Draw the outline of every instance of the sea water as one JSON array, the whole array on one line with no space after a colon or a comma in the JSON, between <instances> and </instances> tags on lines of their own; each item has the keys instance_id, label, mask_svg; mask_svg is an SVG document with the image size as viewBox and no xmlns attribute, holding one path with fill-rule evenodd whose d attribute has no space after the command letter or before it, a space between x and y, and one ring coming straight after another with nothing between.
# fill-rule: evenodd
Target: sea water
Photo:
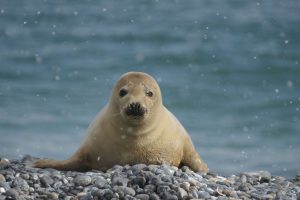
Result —
<instances>
[{"instance_id":1,"label":"sea water","mask_svg":"<svg viewBox=\"0 0 300 200\"><path fill-rule=\"evenodd\" d=\"M26 154L41 157L60 159L68 158L81 144L88 126L97 113L109 100L114 83L122 73L129 71L143 71L151 74L156 78L161 87L165 106L175 114L189 132L196 147L212 171L225 175L246 171L267 170L274 174L292 177L300 170L300 17L300 4L298 0L246 1L189 0L185 1L99 1L93 0L85 1L73 0L65 1L3 0L0 4L0 157L19 158Z\"/></svg>"}]
</instances>

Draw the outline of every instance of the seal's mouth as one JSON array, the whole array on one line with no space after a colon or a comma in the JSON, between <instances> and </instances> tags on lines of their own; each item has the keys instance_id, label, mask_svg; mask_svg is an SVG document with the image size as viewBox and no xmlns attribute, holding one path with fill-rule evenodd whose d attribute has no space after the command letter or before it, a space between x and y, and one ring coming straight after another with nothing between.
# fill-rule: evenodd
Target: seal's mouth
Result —
<instances>
[{"instance_id":1,"label":"seal's mouth","mask_svg":"<svg viewBox=\"0 0 300 200\"><path fill-rule=\"evenodd\" d=\"M147 112L147 109L143 107L140 103L136 102L129 104L125 109L125 111L126 115L132 117L136 119L144 117L144 116Z\"/></svg>"}]
</instances>

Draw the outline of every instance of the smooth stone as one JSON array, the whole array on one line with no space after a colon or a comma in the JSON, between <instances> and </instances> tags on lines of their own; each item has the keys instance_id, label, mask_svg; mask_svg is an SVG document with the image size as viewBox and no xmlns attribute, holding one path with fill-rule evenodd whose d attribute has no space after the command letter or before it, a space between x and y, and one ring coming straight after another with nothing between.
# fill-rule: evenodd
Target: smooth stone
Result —
<instances>
[{"instance_id":1,"label":"smooth stone","mask_svg":"<svg viewBox=\"0 0 300 200\"><path fill-rule=\"evenodd\" d=\"M156 185L160 185L162 181L161 180L159 177L152 177L150 181L152 184Z\"/></svg>"},{"instance_id":2,"label":"smooth stone","mask_svg":"<svg viewBox=\"0 0 300 200\"><path fill-rule=\"evenodd\" d=\"M30 178L29 174L25 173L27 174L21 174L21 177L26 180L30 179Z\"/></svg>"},{"instance_id":3,"label":"smooth stone","mask_svg":"<svg viewBox=\"0 0 300 200\"><path fill-rule=\"evenodd\" d=\"M185 191L189 192L190 184L188 182L184 182L180 184L180 187L184 189Z\"/></svg>"},{"instance_id":4,"label":"smooth stone","mask_svg":"<svg viewBox=\"0 0 300 200\"><path fill-rule=\"evenodd\" d=\"M149 200L160 200L160 197L155 193L153 193L149 195Z\"/></svg>"},{"instance_id":5,"label":"smooth stone","mask_svg":"<svg viewBox=\"0 0 300 200\"><path fill-rule=\"evenodd\" d=\"M198 194L198 198L199 198L202 199L200 198L205 199L209 199L211 197L209 193L204 191L199 191Z\"/></svg>"},{"instance_id":6,"label":"smooth stone","mask_svg":"<svg viewBox=\"0 0 300 200\"><path fill-rule=\"evenodd\" d=\"M249 191L252 186L250 185L252 184L246 183L241 183L243 184L239 185L238 190L244 191L245 192Z\"/></svg>"},{"instance_id":7,"label":"smooth stone","mask_svg":"<svg viewBox=\"0 0 300 200\"><path fill-rule=\"evenodd\" d=\"M164 192L162 198L162 199L167 200L178 200L178 197L175 195L168 192Z\"/></svg>"},{"instance_id":8,"label":"smooth stone","mask_svg":"<svg viewBox=\"0 0 300 200\"><path fill-rule=\"evenodd\" d=\"M47 194L47 199L51 199L54 200L59 198L59 195L57 193L53 192Z\"/></svg>"},{"instance_id":9,"label":"smooth stone","mask_svg":"<svg viewBox=\"0 0 300 200\"><path fill-rule=\"evenodd\" d=\"M6 190L4 189L6 188L0 187L0 194L5 193Z\"/></svg>"},{"instance_id":10,"label":"smooth stone","mask_svg":"<svg viewBox=\"0 0 300 200\"><path fill-rule=\"evenodd\" d=\"M175 170L172 168L171 167L171 166L163 164L163 165L160 166L160 169L163 170L164 174L169 175L167 176L172 176L174 174Z\"/></svg>"},{"instance_id":11,"label":"smooth stone","mask_svg":"<svg viewBox=\"0 0 300 200\"><path fill-rule=\"evenodd\" d=\"M61 187L63 184L61 181L58 181L53 184L53 188L57 189Z\"/></svg>"},{"instance_id":12,"label":"smooth stone","mask_svg":"<svg viewBox=\"0 0 300 200\"><path fill-rule=\"evenodd\" d=\"M10 189L6 191L5 195L9 196L13 198L17 199L19 196L18 192L14 189Z\"/></svg>"},{"instance_id":13,"label":"smooth stone","mask_svg":"<svg viewBox=\"0 0 300 200\"><path fill-rule=\"evenodd\" d=\"M179 197L182 199L187 196L188 196L188 194L183 188L179 188Z\"/></svg>"},{"instance_id":14,"label":"smooth stone","mask_svg":"<svg viewBox=\"0 0 300 200\"><path fill-rule=\"evenodd\" d=\"M102 198L109 199L113 198L114 193L109 189L105 189L99 190L100 189L95 189L92 191L92 195L101 199Z\"/></svg>"},{"instance_id":15,"label":"smooth stone","mask_svg":"<svg viewBox=\"0 0 300 200\"><path fill-rule=\"evenodd\" d=\"M145 177L141 176L138 176L136 177L132 180L133 185L134 184L139 185L139 187L143 188L146 182L146 181Z\"/></svg>"},{"instance_id":16,"label":"smooth stone","mask_svg":"<svg viewBox=\"0 0 300 200\"><path fill-rule=\"evenodd\" d=\"M131 188L124 186L115 186L114 185L113 190L122 196L128 195L133 196L135 196L135 191Z\"/></svg>"},{"instance_id":17,"label":"smooth stone","mask_svg":"<svg viewBox=\"0 0 300 200\"><path fill-rule=\"evenodd\" d=\"M112 185L123 186L127 186L127 185L129 181L127 178L120 177L114 176L112 179Z\"/></svg>"},{"instance_id":18,"label":"smooth stone","mask_svg":"<svg viewBox=\"0 0 300 200\"><path fill-rule=\"evenodd\" d=\"M189 197L193 198L198 199L199 197L197 189L191 189L189 193Z\"/></svg>"},{"instance_id":19,"label":"smooth stone","mask_svg":"<svg viewBox=\"0 0 300 200\"><path fill-rule=\"evenodd\" d=\"M6 181L5 177L1 174L0 175L0 182L5 182Z\"/></svg>"},{"instance_id":20,"label":"smooth stone","mask_svg":"<svg viewBox=\"0 0 300 200\"><path fill-rule=\"evenodd\" d=\"M79 192L78 194L77 192L77 197L79 197L79 198L84 196L88 194L85 192Z\"/></svg>"},{"instance_id":21,"label":"smooth stone","mask_svg":"<svg viewBox=\"0 0 300 200\"><path fill-rule=\"evenodd\" d=\"M12 184L14 187L19 188L24 191L28 191L30 186L28 184L25 180L20 177L17 177L13 182L13 184Z\"/></svg>"},{"instance_id":22,"label":"smooth stone","mask_svg":"<svg viewBox=\"0 0 300 200\"><path fill-rule=\"evenodd\" d=\"M113 196L113 192L109 189L104 189L100 192L103 194L102 196L107 199L111 199Z\"/></svg>"},{"instance_id":23,"label":"smooth stone","mask_svg":"<svg viewBox=\"0 0 300 200\"><path fill-rule=\"evenodd\" d=\"M148 194L139 194L135 196L136 199L145 200L149 200L149 198L150 198Z\"/></svg>"},{"instance_id":24,"label":"smooth stone","mask_svg":"<svg viewBox=\"0 0 300 200\"><path fill-rule=\"evenodd\" d=\"M219 200L228 200L228 197L224 196L220 196L216 199Z\"/></svg>"},{"instance_id":25,"label":"smooth stone","mask_svg":"<svg viewBox=\"0 0 300 200\"><path fill-rule=\"evenodd\" d=\"M4 158L0 159L0 169L4 168L10 164L10 161L8 159Z\"/></svg>"},{"instance_id":26,"label":"smooth stone","mask_svg":"<svg viewBox=\"0 0 300 200\"><path fill-rule=\"evenodd\" d=\"M151 193L152 193L156 190L156 186L151 184L147 185L145 185L144 188L145 191Z\"/></svg>"},{"instance_id":27,"label":"smooth stone","mask_svg":"<svg viewBox=\"0 0 300 200\"><path fill-rule=\"evenodd\" d=\"M82 186L86 186L90 184L91 184L92 180L90 176L84 175L77 175L79 176L75 176L77 177L73 180L76 185Z\"/></svg>"},{"instance_id":28,"label":"smooth stone","mask_svg":"<svg viewBox=\"0 0 300 200\"><path fill-rule=\"evenodd\" d=\"M241 175L240 179L242 183L246 183L247 182L247 178L244 174L242 175Z\"/></svg>"},{"instance_id":29,"label":"smooth stone","mask_svg":"<svg viewBox=\"0 0 300 200\"><path fill-rule=\"evenodd\" d=\"M107 180L102 177L96 177L94 183L95 186L99 188L105 188L109 185Z\"/></svg>"},{"instance_id":30,"label":"smooth stone","mask_svg":"<svg viewBox=\"0 0 300 200\"><path fill-rule=\"evenodd\" d=\"M40 179L40 181L43 187L48 187L52 185L53 185L54 181L51 177L47 175L43 175Z\"/></svg>"},{"instance_id":31,"label":"smooth stone","mask_svg":"<svg viewBox=\"0 0 300 200\"><path fill-rule=\"evenodd\" d=\"M223 189L222 192L224 194L227 196L237 198L237 196L236 191L231 190L227 189Z\"/></svg>"},{"instance_id":32,"label":"smooth stone","mask_svg":"<svg viewBox=\"0 0 300 200\"><path fill-rule=\"evenodd\" d=\"M258 180L262 183L265 182L269 182L271 178L271 173L267 171L261 171L260 173L259 171L259 175L260 179L259 177L260 180Z\"/></svg>"},{"instance_id":33,"label":"smooth stone","mask_svg":"<svg viewBox=\"0 0 300 200\"><path fill-rule=\"evenodd\" d=\"M170 177L165 175L164 174L161 178L162 181L166 182L170 182L171 184L172 181Z\"/></svg>"},{"instance_id":34,"label":"smooth stone","mask_svg":"<svg viewBox=\"0 0 300 200\"><path fill-rule=\"evenodd\" d=\"M157 188L157 193L159 194L163 192L169 191L170 189L170 187L166 185L159 185Z\"/></svg>"}]
</instances>

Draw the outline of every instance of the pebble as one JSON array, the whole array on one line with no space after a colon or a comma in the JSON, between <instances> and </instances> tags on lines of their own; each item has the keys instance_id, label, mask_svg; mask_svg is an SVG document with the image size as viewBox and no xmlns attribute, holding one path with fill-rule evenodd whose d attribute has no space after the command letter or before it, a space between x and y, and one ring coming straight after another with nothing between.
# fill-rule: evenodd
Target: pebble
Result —
<instances>
[{"instance_id":1,"label":"pebble","mask_svg":"<svg viewBox=\"0 0 300 200\"><path fill-rule=\"evenodd\" d=\"M198 198L200 198L205 199L210 198L210 194L209 193L204 191L200 191L199 193L198 191Z\"/></svg>"},{"instance_id":2,"label":"pebble","mask_svg":"<svg viewBox=\"0 0 300 200\"><path fill-rule=\"evenodd\" d=\"M52 192L47 195L47 199L49 199L54 200L59 198L58 194L54 192Z\"/></svg>"},{"instance_id":3,"label":"pebble","mask_svg":"<svg viewBox=\"0 0 300 200\"><path fill-rule=\"evenodd\" d=\"M107 188L108 184L109 185L107 180L104 178L100 176L98 177L96 177L94 183L95 186L99 188Z\"/></svg>"},{"instance_id":4,"label":"pebble","mask_svg":"<svg viewBox=\"0 0 300 200\"><path fill-rule=\"evenodd\" d=\"M150 198L148 194L139 194L135 196L136 199L143 200L149 200L149 198Z\"/></svg>"},{"instance_id":5,"label":"pebble","mask_svg":"<svg viewBox=\"0 0 300 200\"><path fill-rule=\"evenodd\" d=\"M142 187L140 188L144 187L144 186L146 182L146 181L145 177L141 176L136 176L138 177L133 178L132 183L138 185L140 186L138 187Z\"/></svg>"},{"instance_id":6,"label":"pebble","mask_svg":"<svg viewBox=\"0 0 300 200\"><path fill-rule=\"evenodd\" d=\"M78 176L74 179L74 183L77 185L82 186L86 186L90 184L92 180L90 176L84 175L80 175Z\"/></svg>"},{"instance_id":7,"label":"pebble","mask_svg":"<svg viewBox=\"0 0 300 200\"><path fill-rule=\"evenodd\" d=\"M5 177L1 174L0 175L0 182L5 182L6 181Z\"/></svg>"},{"instance_id":8,"label":"pebble","mask_svg":"<svg viewBox=\"0 0 300 200\"><path fill-rule=\"evenodd\" d=\"M182 199L187 196L188 196L188 194L183 188L179 188L179 197Z\"/></svg>"},{"instance_id":9,"label":"pebble","mask_svg":"<svg viewBox=\"0 0 300 200\"><path fill-rule=\"evenodd\" d=\"M43 175L40 179L40 181L43 187L51 187L49 186L53 185L54 181L52 178L47 175Z\"/></svg>"},{"instance_id":10,"label":"pebble","mask_svg":"<svg viewBox=\"0 0 300 200\"><path fill-rule=\"evenodd\" d=\"M113 175L112 182L113 185L123 186L127 186L129 180L126 178L120 177L115 175L114 177Z\"/></svg>"},{"instance_id":11,"label":"pebble","mask_svg":"<svg viewBox=\"0 0 300 200\"><path fill-rule=\"evenodd\" d=\"M184 182L180 184L180 187L184 189L184 190L188 192L189 191L190 185L188 182Z\"/></svg>"},{"instance_id":12,"label":"pebble","mask_svg":"<svg viewBox=\"0 0 300 200\"><path fill-rule=\"evenodd\" d=\"M115 192L119 194L119 195L124 197L126 195L135 196L135 190L129 187L121 186L114 186L113 189Z\"/></svg>"},{"instance_id":13,"label":"pebble","mask_svg":"<svg viewBox=\"0 0 300 200\"><path fill-rule=\"evenodd\" d=\"M24 162L16 160L12 161L5 160L5 168L0 168L0 200L9 199L62 199L67 200L76 199L81 200L102 199L155 200L166 199L170 200L193 199L208 199L217 200L240 199L300 199L300 173L296 174L295 178L291 180L278 176L274 176L266 171L261 171L234 175L227 177L220 176L214 173L202 174L191 171L187 166L180 169L166 165L152 165L138 164L131 166L115 166L105 173L98 171L93 171L84 173L68 171L67 172L50 169L37 169L23 164L35 159L28 156L24 159Z\"/></svg>"},{"instance_id":14,"label":"pebble","mask_svg":"<svg viewBox=\"0 0 300 200\"><path fill-rule=\"evenodd\" d=\"M13 198L17 199L19 196L18 192L14 189L10 189L6 191L5 195Z\"/></svg>"}]
</instances>

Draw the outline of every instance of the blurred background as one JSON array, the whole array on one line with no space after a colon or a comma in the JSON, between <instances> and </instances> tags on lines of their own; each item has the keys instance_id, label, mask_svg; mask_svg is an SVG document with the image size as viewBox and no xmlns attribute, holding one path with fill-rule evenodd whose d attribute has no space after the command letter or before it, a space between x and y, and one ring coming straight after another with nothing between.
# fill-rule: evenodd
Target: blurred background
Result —
<instances>
[{"instance_id":1,"label":"blurred background","mask_svg":"<svg viewBox=\"0 0 300 200\"><path fill-rule=\"evenodd\" d=\"M34 156L61 159L69 157L79 146L84 137L87 126L109 99L114 82L126 71L144 71L155 77L160 84L165 104L178 118L189 132L197 149L212 170L222 175L228 175L246 171L267 170L276 175L292 177L300 170L300 59L300 2L296 0L248 1L229 0L219 1L215 0L161 1L146 0L138 1L97 1L61 0L63 1L5 0L0 2L0 158L18 159L27 153Z\"/></svg>"}]
</instances>

